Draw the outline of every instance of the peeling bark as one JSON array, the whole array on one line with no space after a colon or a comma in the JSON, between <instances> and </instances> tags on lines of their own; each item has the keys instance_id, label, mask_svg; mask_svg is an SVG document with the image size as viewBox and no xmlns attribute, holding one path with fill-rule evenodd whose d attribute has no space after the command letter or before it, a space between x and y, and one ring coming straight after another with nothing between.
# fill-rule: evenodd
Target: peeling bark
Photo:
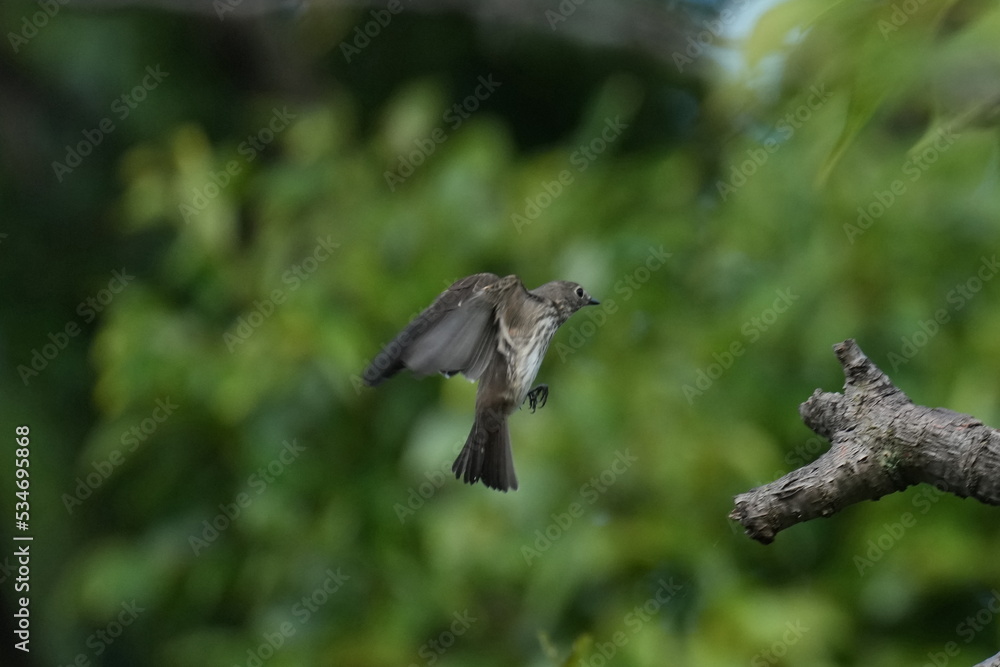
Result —
<instances>
[{"instance_id":1,"label":"peeling bark","mask_svg":"<svg viewBox=\"0 0 1000 667\"><path fill-rule=\"evenodd\" d=\"M819 458L773 482L738 495L730 517L743 525L749 538L769 544L781 530L823 515L828 517L850 505L865 500L874 500L919 483L927 483L960 497L972 497L986 504L1000 505L1000 433L974 417L946 409L917 406L863 353L853 338L833 346L846 377L843 394L817 391L798 409L805 424L831 442L831 448Z\"/></svg>"}]
</instances>

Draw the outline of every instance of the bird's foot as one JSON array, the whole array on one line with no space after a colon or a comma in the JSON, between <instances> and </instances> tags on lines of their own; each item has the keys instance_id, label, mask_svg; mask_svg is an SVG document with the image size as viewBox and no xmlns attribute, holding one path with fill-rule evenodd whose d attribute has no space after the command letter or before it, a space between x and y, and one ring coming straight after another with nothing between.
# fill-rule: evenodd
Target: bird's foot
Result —
<instances>
[{"instance_id":1,"label":"bird's foot","mask_svg":"<svg viewBox=\"0 0 1000 667\"><path fill-rule=\"evenodd\" d=\"M534 413L536 409L542 407L546 404L549 392L548 385L542 384L529 391L526 397L528 401L531 412Z\"/></svg>"}]
</instances>

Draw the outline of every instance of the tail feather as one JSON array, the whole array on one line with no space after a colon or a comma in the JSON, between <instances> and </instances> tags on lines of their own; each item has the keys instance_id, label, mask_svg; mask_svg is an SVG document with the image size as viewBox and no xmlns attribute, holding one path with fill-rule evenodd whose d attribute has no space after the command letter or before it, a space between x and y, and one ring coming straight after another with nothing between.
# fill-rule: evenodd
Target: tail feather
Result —
<instances>
[{"instance_id":1,"label":"tail feather","mask_svg":"<svg viewBox=\"0 0 1000 667\"><path fill-rule=\"evenodd\" d=\"M517 490L518 484L513 463L506 415L490 410L477 412L473 427L461 452L452 467L453 472L466 483L471 484L481 481L487 487L505 492L509 489Z\"/></svg>"}]
</instances>

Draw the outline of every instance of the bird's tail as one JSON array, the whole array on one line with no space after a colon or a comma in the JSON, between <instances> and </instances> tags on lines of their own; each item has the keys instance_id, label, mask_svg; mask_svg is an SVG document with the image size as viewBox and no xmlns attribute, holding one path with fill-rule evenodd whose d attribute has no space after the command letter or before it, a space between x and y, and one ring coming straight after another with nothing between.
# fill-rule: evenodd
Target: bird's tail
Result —
<instances>
[{"instance_id":1,"label":"bird's tail","mask_svg":"<svg viewBox=\"0 0 1000 667\"><path fill-rule=\"evenodd\" d=\"M485 486L505 492L509 489L517 489L518 485L513 463L506 413L493 409L477 410L473 427L461 452L453 465L452 470L456 476L471 485L481 480Z\"/></svg>"}]
</instances>

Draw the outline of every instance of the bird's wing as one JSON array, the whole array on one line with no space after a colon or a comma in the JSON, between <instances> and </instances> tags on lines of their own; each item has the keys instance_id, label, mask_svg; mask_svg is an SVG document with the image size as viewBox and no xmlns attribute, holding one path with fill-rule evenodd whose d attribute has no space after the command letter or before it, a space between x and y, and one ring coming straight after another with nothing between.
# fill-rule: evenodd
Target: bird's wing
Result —
<instances>
[{"instance_id":1,"label":"bird's wing","mask_svg":"<svg viewBox=\"0 0 1000 667\"><path fill-rule=\"evenodd\" d=\"M471 380L479 379L497 346L497 327L495 311L498 296L510 283L492 273L482 273L463 278L453 284L407 326L375 359L366 371L364 377L367 384L374 386L405 367L417 375L425 375L441 372L449 375L460 372Z\"/></svg>"}]
</instances>

